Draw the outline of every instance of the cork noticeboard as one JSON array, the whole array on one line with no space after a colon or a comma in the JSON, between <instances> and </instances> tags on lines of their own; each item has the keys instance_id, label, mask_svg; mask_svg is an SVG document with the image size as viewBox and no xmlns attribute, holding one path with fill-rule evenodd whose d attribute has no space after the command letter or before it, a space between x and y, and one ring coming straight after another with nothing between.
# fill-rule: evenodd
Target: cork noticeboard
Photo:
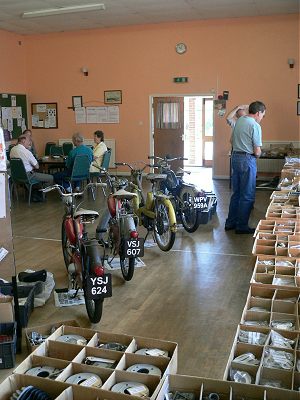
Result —
<instances>
[{"instance_id":1,"label":"cork noticeboard","mask_svg":"<svg viewBox=\"0 0 300 400\"><path fill-rule=\"evenodd\" d=\"M31 114L32 122L31 120L32 129L57 129L58 127L57 103L31 103Z\"/></svg>"}]
</instances>

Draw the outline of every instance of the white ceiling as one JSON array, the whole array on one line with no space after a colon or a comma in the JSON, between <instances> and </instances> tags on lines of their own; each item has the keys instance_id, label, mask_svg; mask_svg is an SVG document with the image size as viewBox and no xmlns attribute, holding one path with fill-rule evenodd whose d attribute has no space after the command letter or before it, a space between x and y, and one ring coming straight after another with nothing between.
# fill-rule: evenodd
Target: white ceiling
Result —
<instances>
[{"instance_id":1,"label":"white ceiling","mask_svg":"<svg viewBox=\"0 0 300 400\"><path fill-rule=\"evenodd\" d=\"M258 16L295 13L299 13L299 0L102 0L4 0L0 0L0 29L21 34L31 34L90 29L142 24L220 18L230 18L246 16ZM28 11L33 11L52 8L96 3L104 3L106 9L102 11L75 13L28 19L21 19L21 13Z\"/></svg>"}]
</instances>

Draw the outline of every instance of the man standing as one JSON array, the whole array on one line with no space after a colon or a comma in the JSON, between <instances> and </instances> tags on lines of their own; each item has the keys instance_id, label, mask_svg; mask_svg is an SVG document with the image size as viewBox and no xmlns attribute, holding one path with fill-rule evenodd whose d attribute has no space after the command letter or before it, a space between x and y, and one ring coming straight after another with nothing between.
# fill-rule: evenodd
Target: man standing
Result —
<instances>
[{"instance_id":1,"label":"man standing","mask_svg":"<svg viewBox=\"0 0 300 400\"><path fill-rule=\"evenodd\" d=\"M255 229L249 227L248 222L255 199L256 179L256 174L257 170L256 163L256 159L261 155L262 137L262 133L260 123L264 116L266 108L264 104L258 100L249 105L249 114L241 117L237 120L231 137L232 151L232 176L233 192L230 203L228 216L225 225L225 231L231 230L235 229L235 233L240 234L253 234Z\"/></svg>"},{"instance_id":2,"label":"man standing","mask_svg":"<svg viewBox=\"0 0 300 400\"><path fill-rule=\"evenodd\" d=\"M23 134L18 137L17 145L13 146L10 152L10 158L20 158L23 162L26 171L29 178L33 178L38 180L46 186L53 185L53 175L37 172L38 168L39 170L39 165L37 160L29 149L30 149L31 145L31 140L29 134Z\"/></svg>"},{"instance_id":3,"label":"man standing","mask_svg":"<svg viewBox=\"0 0 300 400\"><path fill-rule=\"evenodd\" d=\"M87 155L91 164L93 157L93 153L92 149L83 144L84 138L80 133L75 133L72 137L72 141L75 147L71 150L68 156L66 163L66 170L62 172L58 172L54 174L54 178L55 182L63 186L67 191L71 191L71 186L69 182L64 178L71 177L72 173L73 166L76 156L81 155ZM80 180L75 183L75 191L80 191Z\"/></svg>"}]
</instances>

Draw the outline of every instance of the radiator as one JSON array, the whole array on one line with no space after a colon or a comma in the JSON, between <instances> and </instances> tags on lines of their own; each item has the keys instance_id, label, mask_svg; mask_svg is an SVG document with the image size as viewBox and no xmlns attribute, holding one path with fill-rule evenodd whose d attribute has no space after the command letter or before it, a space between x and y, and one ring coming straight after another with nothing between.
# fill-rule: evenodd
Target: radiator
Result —
<instances>
[{"instance_id":1,"label":"radiator","mask_svg":"<svg viewBox=\"0 0 300 400\"><path fill-rule=\"evenodd\" d=\"M111 156L110 161L109 168L115 168L115 139L105 139L104 141L107 147L111 149ZM95 144L93 140L94 139L84 139L84 144L94 146ZM59 139L59 141L58 142L60 146L64 143L67 142L71 142L71 140L69 139Z\"/></svg>"}]
</instances>

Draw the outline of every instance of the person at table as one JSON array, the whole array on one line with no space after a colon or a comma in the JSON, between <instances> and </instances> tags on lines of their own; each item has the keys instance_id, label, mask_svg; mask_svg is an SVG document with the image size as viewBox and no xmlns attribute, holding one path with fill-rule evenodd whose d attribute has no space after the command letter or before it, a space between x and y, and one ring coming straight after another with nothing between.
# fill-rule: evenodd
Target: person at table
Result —
<instances>
[{"instance_id":1,"label":"person at table","mask_svg":"<svg viewBox=\"0 0 300 400\"><path fill-rule=\"evenodd\" d=\"M93 151L93 161L90 168L90 172L99 172L99 168L101 167L104 153L107 151L107 147L105 143L104 142L104 135L103 131L99 130L98 130L94 132L94 141L95 145Z\"/></svg>"},{"instance_id":2,"label":"person at table","mask_svg":"<svg viewBox=\"0 0 300 400\"><path fill-rule=\"evenodd\" d=\"M35 158L37 158L37 153L35 145L33 139L32 135L32 131L29 129L27 129L23 131L22 135L25 135L29 137L31 144L29 150L31 151Z\"/></svg>"},{"instance_id":3,"label":"person at table","mask_svg":"<svg viewBox=\"0 0 300 400\"><path fill-rule=\"evenodd\" d=\"M20 158L23 162L26 172L29 178L33 178L39 180L44 186L48 186L53 184L53 176L49 174L42 173L36 171L40 168L37 160L34 156L30 150L31 144L31 140L29 134L23 134L18 137L17 141L17 145L12 148L10 152L10 158Z\"/></svg>"},{"instance_id":4,"label":"person at table","mask_svg":"<svg viewBox=\"0 0 300 400\"><path fill-rule=\"evenodd\" d=\"M72 140L74 147L70 152L66 160L66 167L64 171L58 172L54 174L54 179L57 184L61 185L69 192L71 191L71 187L70 183L66 178L71 176L74 163L76 156L81 155L87 155L91 164L93 157L93 152L91 148L83 144L84 138L80 133L76 133L72 135ZM75 191L80 191L80 187L81 181L77 181L74 183Z\"/></svg>"}]
</instances>

